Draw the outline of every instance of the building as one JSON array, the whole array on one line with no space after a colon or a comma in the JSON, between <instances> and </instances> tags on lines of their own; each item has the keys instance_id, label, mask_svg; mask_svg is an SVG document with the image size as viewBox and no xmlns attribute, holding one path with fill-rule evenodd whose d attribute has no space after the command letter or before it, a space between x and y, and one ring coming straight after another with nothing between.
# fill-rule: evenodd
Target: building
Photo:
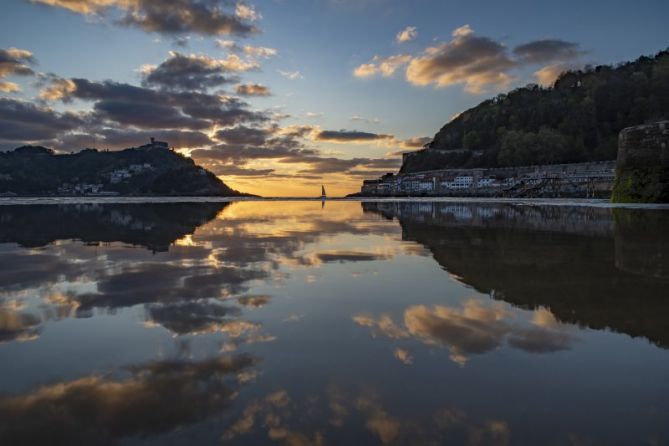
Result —
<instances>
[{"instance_id":1,"label":"building","mask_svg":"<svg viewBox=\"0 0 669 446\"><path fill-rule=\"evenodd\" d=\"M592 197L597 196L604 197L610 194L615 175L615 161L610 161L597 162L533 166L463 169L448 169L410 173L388 174L373 180L364 180L360 194L368 196L499 196L534 196L538 197L555 196Z\"/></svg>"},{"instance_id":2,"label":"building","mask_svg":"<svg viewBox=\"0 0 669 446\"><path fill-rule=\"evenodd\" d=\"M152 150L156 149L169 150L169 144L166 142L162 141L158 141L151 137L150 139L150 143L138 147L138 149L147 150Z\"/></svg>"}]
</instances>

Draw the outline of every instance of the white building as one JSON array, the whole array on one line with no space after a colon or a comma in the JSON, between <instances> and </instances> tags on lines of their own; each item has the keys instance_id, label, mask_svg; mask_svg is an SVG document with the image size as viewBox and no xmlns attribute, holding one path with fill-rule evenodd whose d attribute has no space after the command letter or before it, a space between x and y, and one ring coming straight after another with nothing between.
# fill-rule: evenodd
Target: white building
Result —
<instances>
[{"instance_id":1,"label":"white building","mask_svg":"<svg viewBox=\"0 0 669 446\"><path fill-rule=\"evenodd\" d=\"M474 180L474 176L457 176L451 181L446 181L441 183L441 186L450 189L467 189L472 187Z\"/></svg>"},{"instance_id":2,"label":"white building","mask_svg":"<svg viewBox=\"0 0 669 446\"><path fill-rule=\"evenodd\" d=\"M482 177L484 178L480 178L477 182L477 187L481 188L486 187L491 187L499 185L496 182L495 178L489 177Z\"/></svg>"}]
</instances>

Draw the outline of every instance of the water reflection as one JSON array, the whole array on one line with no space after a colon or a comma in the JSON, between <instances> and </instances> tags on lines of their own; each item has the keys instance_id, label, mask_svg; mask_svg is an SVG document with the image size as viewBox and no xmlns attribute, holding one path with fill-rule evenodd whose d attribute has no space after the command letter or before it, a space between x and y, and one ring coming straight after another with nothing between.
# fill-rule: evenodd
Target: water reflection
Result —
<instances>
[{"instance_id":1,"label":"water reflection","mask_svg":"<svg viewBox=\"0 0 669 446\"><path fill-rule=\"evenodd\" d=\"M508 305L486 304L476 299L469 299L464 302L461 308L457 308L438 305L431 307L423 305L414 305L404 311L402 323L396 323L388 313L377 318L361 314L354 316L353 320L359 325L369 327L373 335L381 335L392 339L413 338L429 345L447 347L451 353L451 360L464 366L469 356L489 352L499 347L506 340L510 346L532 353L548 353L568 349L576 339L568 326L558 323L550 311L543 308L534 311L529 324L522 324L513 320L514 314ZM394 352L399 360L405 363L412 361L408 352L399 349Z\"/></svg>"},{"instance_id":2,"label":"water reflection","mask_svg":"<svg viewBox=\"0 0 669 446\"><path fill-rule=\"evenodd\" d=\"M329 387L321 398L309 397L302 399L293 397L285 390L279 390L257 399L252 400L244 409L241 416L228 429L222 437L225 442L238 442L242 444L257 444L269 441L292 446L338 444L346 444L354 438L356 444L431 444L506 445L510 443L511 435L510 428L506 422L494 419L478 420L461 409L447 406L436 409L427 415L417 418L392 412L374 394L350 391L335 387Z\"/></svg>"},{"instance_id":3,"label":"water reflection","mask_svg":"<svg viewBox=\"0 0 669 446\"><path fill-rule=\"evenodd\" d=\"M330 445L339 444L660 444L669 439L669 351L669 337L667 214L662 211L609 210L604 208L436 203L392 203L290 202L288 203L0 206L0 401L0 444L242 444Z\"/></svg>"},{"instance_id":4,"label":"water reflection","mask_svg":"<svg viewBox=\"0 0 669 446\"><path fill-rule=\"evenodd\" d=\"M363 203L364 211L381 214L386 218L397 218L402 228L402 239L417 242L427 247L442 267L461 281L479 291L522 308L534 309L547 308L561 321L599 329L608 328L635 336L643 336L664 347L669 349L669 326L665 323L669 314L667 260L669 256L669 240L665 229L669 223L669 212L579 207L536 207L509 205L457 205L434 203Z\"/></svg>"},{"instance_id":5,"label":"water reflection","mask_svg":"<svg viewBox=\"0 0 669 446\"><path fill-rule=\"evenodd\" d=\"M200 204L176 203L172 204L91 204L57 205L5 206L0 207L0 243L16 243L25 247L40 247L58 240L76 239L88 243L121 242L133 245L144 246L155 251L166 251L173 242L187 234L191 234L196 228L211 220L230 203L208 203Z\"/></svg>"},{"instance_id":6,"label":"water reflection","mask_svg":"<svg viewBox=\"0 0 669 446\"><path fill-rule=\"evenodd\" d=\"M0 398L0 431L3 444L43 444L60 445L83 444L109 444L123 437L156 435L170 430L184 423L193 423L227 407L238 391L240 376L257 362L253 357L239 356L213 358L197 362L185 361L171 361L153 362L127 368L125 377L117 379L107 376L92 375L68 382L43 386L28 394L24 395Z\"/></svg>"}]
</instances>

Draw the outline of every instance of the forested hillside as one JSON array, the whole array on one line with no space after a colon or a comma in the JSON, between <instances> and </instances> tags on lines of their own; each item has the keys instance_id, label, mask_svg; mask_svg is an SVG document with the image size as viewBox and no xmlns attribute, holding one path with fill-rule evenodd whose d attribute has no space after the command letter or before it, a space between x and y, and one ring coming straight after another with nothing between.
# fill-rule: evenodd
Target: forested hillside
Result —
<instances>
[{"instance_id":1,"label":"forested hillside","mask_svg":"<svg viewBox=\"0 0 669 446\"><path fill-rule=\"evenodd\" d=\"M652 57L641 57L635 61L614 66L587 67L583 70L564 72L551 87L545 88L532 84L498 96L464 112L443 127L436 135L428 149L406 158L401 171L410 172L443 168L457 168L511 166L575 162L616 159L618 132L624 128L662 118L669 118L669 50L665 50Z\"/></svg>"},{"instance_id":2,"label":"forested hillside","mask_svg":"<svg viewBox=\"0 0 669 446\"><path fill-rule=\"evenodd\" d=\"M212 173L196 165L193 160L166 148L152 148L149 145L115 152L88 149L72 154L55 154L52 150L38 146L24 146L5 153L0 152L0 195L86 195L105 194L132 195L203 195L232 196L241 194L226 185Z\"/></svg>"}]
</instances>

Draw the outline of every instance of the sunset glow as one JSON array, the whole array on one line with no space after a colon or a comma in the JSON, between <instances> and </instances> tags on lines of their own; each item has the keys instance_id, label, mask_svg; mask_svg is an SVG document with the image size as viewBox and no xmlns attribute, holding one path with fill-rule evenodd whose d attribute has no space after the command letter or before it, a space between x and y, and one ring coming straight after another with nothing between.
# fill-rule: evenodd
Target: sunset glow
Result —
<instances>
[{"instance_id":1,"label":"sunset glow","mask_svg":"<svg viewBox=\"0 0 669 446\"><path fill-rule=\"evenodd\" d=\"M0 150L10 150L24 144L42 145L69 154L91 146L100 150L118 150L146 143L151 136L169 143L239 191L266 196L317 196L323 183L332 197L359 191L362 180L398 170L402 153L422 148L448 119L494 95L531 83L550 85L563 70L622 61L663 49L669 36L661 23L667 12L666 1L646 1L643 11L625 2L599 2L577 5L516 3L512 9L502 3L486 5L484 15L477 5L429 0L417 8L412 3L395 0L319 0L243 2L184 0L169 2L153 0L8 0L2 4L0 59L0 114L8 127L0 130ZM608 44L624 32L624 45Z\"/></svg>"}]
</instances>

